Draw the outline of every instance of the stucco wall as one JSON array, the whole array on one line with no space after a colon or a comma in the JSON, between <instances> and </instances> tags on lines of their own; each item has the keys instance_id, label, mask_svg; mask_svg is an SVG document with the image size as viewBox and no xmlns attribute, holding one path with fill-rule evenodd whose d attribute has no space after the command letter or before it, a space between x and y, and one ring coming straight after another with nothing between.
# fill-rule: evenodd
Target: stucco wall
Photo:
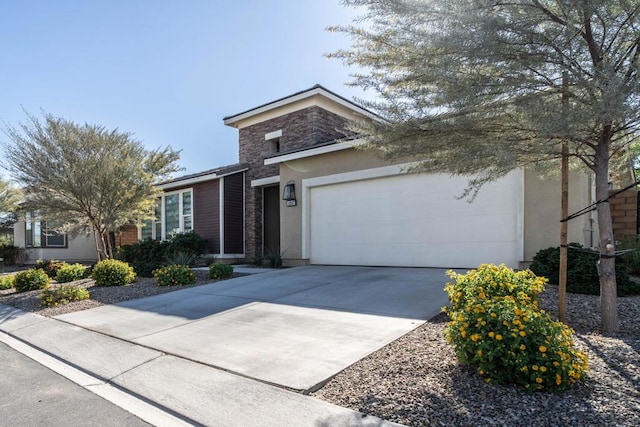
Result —
<instances>
[{"instance_id":1,"label":"stucco wall","mask_svg":"<svg viewBox=\"0 0 640 427\"><path fill-rule=\"evenodd\" d=\"M38 259L55 259L63 261L74 261L91 263L96 261L96 253L94 240L92 234L84 234L73 237L68 236L68 248L27 248L26 253L27 257L26 264L35 264ZM14 229L14 245L18 247L25 247L25 226L24 222L16 222Z\"/></svg>"},{"instance_id":2,"label":"stucco wall","mask_svg":"<svg viewBox=\"0 0 640 427\"><path fill-rule=\"evenodd\" d=\"M374 152L351 149L280 163L280 178L281 186L292 179L296 185L298 205L294 207L287 207L284 201L281 201L281 246L288 264L293 265L303 264L308 261L302 259L302 224L301 187L303 179L385 166L389 164L378 157ZM558 179L542 179L532 172L526 172L523 185L525 194L524 201L524 262L529 262L538 250L559 244L560 222L560 184ZM570 182L570 213L578 210L590 203L589 178L584 174L572 171ZM590 214L569 222L569 242L577 242L589 246L591 242ZM597 229L592 236L597 237Z\"/></svg>"},{"instance_id":3,"label":"stucco wall","mask_svg":"<svg viewBox=\"0 0 640 427\"><path fill-rule=\"evenodd\" d=\"M542 178L528 170L525 175L525 257L524 261L531 261L533 257L539 250L560 244L561 194L561 184L559 178ZM576 212L592 203L590 196L590 180L588 175L572 170L569 181L569 214ZM597 226L594 220L590 220L596 216L589 213L569 221L568 234L568 241L590 246L597 244Z\"/></svg>"}]
</instances>

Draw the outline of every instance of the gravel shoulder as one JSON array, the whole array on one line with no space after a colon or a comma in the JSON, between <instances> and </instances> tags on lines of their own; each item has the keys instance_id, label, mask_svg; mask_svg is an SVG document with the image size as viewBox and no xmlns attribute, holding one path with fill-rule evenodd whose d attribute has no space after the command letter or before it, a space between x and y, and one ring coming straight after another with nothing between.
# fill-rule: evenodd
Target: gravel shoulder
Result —
<instances>
[{"instance_id":1,"label":"gravel shoulder","mask_svg":"<svg viewBox=\"0 0 640 427\"><path fill-rule=\"evenodd\" d=\"M618 298L622 332L615 337L603 337L599 331L599 297L569 294L567 300L567 323L576 330L575 343L588 354L590 367L587 379L562 393L529 393L512 386L496 386L485 383L476 373L458 363L452 348L442 336L448 318L442 313L415 330L375 352L340 373L313 395L318 398L367 414L411 426L640 426L640 297ZM38 291L17 294L12 290L0 291L0 303L49 317L99 306L211 283L204 272L197 272L198 280L195 284L177 287L158 287L153 278L139 278L136 283L121 287L97 287L91 278L73 283L88 288L92 299L50 308L39 307ZM549 284L540 298L540 306L557 318L558 288Z\"/></svg>"},{"instance_id":2,"label":"gravel shoulder","mask_svg":"<svg viewBox=\"0 0 640 427\"><path fill-rule=\"evenodd\" d=\"M530 393L512 386L498 386L487 384L474 372L458 364L452 348L442 336L448 318L442 314L432 319L420 327L353 365L335 377L314 395L335 404L411 426L640 426L640 297L619 298L619 310L621 318L621 333L614 338L603 337L599 332L599 297L573 294L568 294L567 323L576 330L575 343L588 354L590 367L587 380L561 393ZM557 319L558 288L548 285L540 300L540 306Z\"/></svg>"},{"instance_id":3,"label":"gravel shoulder","mask_svg":"<svg viewBox=\"0 0 640 427\"><path fill-rule=\"evenodd\" d=\"M17 293L13 290L0 290L0 304L4 304L41 315L50 317L97 307L106 304L112 304L133 299L156 295L168 292L195 287L215 282L207 277L208 271L195 271L197 278L197 282L193 284L180 286L158 286L154 278L138 277L136 282L125 286L95 286L94 279L84 279L68 283L86 288L90 293L90 299L72 302L66 305L59 305L55 307L41 307L38 297L40 290L21 293ZM59 286L56 282L52 282L52 287ZM235 273L233 277L238 277L243 275Z\"/></svg>"}]
</instances>

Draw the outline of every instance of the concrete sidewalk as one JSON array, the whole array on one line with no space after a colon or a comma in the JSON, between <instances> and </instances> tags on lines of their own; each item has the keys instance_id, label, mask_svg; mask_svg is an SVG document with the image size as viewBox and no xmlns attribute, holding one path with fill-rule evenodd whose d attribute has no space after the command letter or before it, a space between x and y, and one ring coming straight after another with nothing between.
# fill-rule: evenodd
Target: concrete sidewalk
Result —
<instances>
[{"instance_id":1,"label":"concrete sidewalk","mask_svg":"<svg viewBox=\"0 0 640 427\"><path fill-rule=\"evenodd\" d=\"M68 324L0 304L0 341L30 355L34 350L23 350L28 346L46 354L35 357L58 372L53 365L63 363L71 367L62 368L66 376L88 389L108 398L115 393L114 387L136 397L144 402L132 402L130 398L123 407L141 418L158 426L198 425L215 426L390 426L397 425L313 398L228 373L220 370ZM149 403L153 404L152 408L131 410Z\"/></svg>"}]
</instances>

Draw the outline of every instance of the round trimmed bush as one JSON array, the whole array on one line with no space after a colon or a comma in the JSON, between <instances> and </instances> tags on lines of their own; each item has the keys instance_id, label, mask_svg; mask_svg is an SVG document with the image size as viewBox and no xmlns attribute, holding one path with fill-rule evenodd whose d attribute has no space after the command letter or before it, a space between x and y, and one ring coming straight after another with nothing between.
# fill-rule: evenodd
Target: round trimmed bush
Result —
<instances>
[{"instance_id":1,"label":"round trimmed bush","mask_svg":"<svg viewBox=\"0 0 640 427\"><path fill-rule=\"evenodd\" d=\"M122 261L112 259L109 259L98 262L92 269L92 277L98 286L121 286L133 283L136 279L135 273L132 267L128 264Z\"/></svg>"},{"instance_id":2,"label":"round trimmed bush","mask_svg":"<svg viewBox=\"0 0 640 427\"><path fill-rule=\"evenodd\" d=\"M14 282L14 286L17 292L25 292L34 290L45 289L50 285L50 278L43 269L30 269L28 270L22 271L15 274Z\"/></svg>"},{"instance_id":3,"label":"round trimmed bush","mask_svg":"<svg viewBox=\"0 0 640 427\"><path fill-rule=\"evenodd\" d=\"M50 307L60 305L65 305L73 301L77 301L87 299L90 297L89 291L86 289L78 286L70 285L63 285L53 288L45 289L39 297L41 306Z\"/></svg>"},{"instance_id":4,"label":"round trimmed bush","mask_svg":"<svg viewBox=\"0 0 640 427\"><path fill-rule=\"evenodd\" d=\"M76 263L74 264L65 264L59 268L55 277L57 282L62 283L66 283L85 278L87 274L87 268L81 264Z\"/></svg>"},{"instance_id":5,"label":"round trimmed bush","mask_svg":"<svg viewBox=\"0 0 640 427\"><path fill-rule=\"evenodd\" d=\"M184 265L174 264L154 270L153 274L156 281L159 286L177 286L191 284L197 282L197 276L188 266Z\"/></svg>"},{"instance_id":6,"label":"round trimmed bush","mask_svg":"<svg viewBox=\"0 0 640 427\"><path fill-rule=\"evenodd\" d=\"M233 276L233 268L231 265L224 263L215 263L210 265L209 270L209 278L216 280L224 279L229 278Z\"/></svg>"},{"instance_id":7,"label":"round trimmed bush","mask_svg":"<svg viewBox=\"0 0 640 427\"><path fill-rule=\"evenodd\" d=\"M2 275L4 276L0 276L0 290L6 290L10 289L14 287L15 280L15 276L13 275Z\"/></svg>"},{"instance_id":8,"label":"round trimmed bush","mask_svg":"<svg viewBox=\"0 0 640 427\"><path fill-rule=\"evenodd\" d=\"M544 390L561 390L583 378L588 367L586 354L575 347L573 340L573 331L565 325L552 319L547 313L537 307L536 297L542 290L545 281L528 272L516 273L504 266L483 265L477 270L473 270L464 275L449 273L457 282L446 287L451 303L451 308L447 310L450 320L445 329L445 337L453 346L460 363L474 367L488 382L500 384L517 384L531 391ZM519 282L512 279L523 279Z\"/></svg>"}]
</instances>

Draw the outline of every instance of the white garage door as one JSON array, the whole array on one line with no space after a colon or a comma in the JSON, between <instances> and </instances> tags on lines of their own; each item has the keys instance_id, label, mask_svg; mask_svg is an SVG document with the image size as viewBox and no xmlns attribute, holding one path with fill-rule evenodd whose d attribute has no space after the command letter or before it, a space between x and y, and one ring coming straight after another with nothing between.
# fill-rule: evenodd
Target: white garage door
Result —
<instances>
[{"instance_id":1,"label":"white garage door","mask_svg":"<svg viewBox=\"0 0 640 427\"><path fill-rule=\"evenodd\" d=\"M503 263L516 268L521 257L521 241L522 175L515 172L500 180L483 187L473 203L458 199L468 180L444 175L407 174L311 187L309 191L309 247L311 263L316 264L464 268L475 267L485 262Z\"/></svg>"}]
</instances>

